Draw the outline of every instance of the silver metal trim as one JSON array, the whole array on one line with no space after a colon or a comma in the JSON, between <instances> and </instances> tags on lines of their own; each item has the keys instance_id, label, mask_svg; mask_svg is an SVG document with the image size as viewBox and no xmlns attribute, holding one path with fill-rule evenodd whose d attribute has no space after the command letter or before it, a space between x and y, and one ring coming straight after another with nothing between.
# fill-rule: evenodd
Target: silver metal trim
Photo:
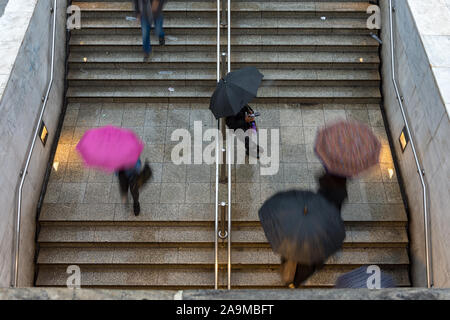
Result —
<instances>
[{"instance_id":1,"label":"silver metal trim","mask_svg":"<svg viewBox=\"0 0 450 320\"><path fill-rule=\"evenodd\" d=\"M231 148L230 150L231 143L227 142L227 147L228 181L228 240L227 238L228 244L228 259L227 263L228 273L227 271L228 277L228 282L227 286L228 290L231 290L231 215L232 203L231 194L232 196L231 183L232 178L231 171ZM228 35L227 33L228 41L227 46L228 54L227 59L228 57L228 72L231 72L231 0L228 0L228 18L227 25Z\"/></svg>"},{"instance_id":2,"label":"silver metal trim","mask_svg":"<svg viewBox=\"0 0 450 320\"><path fill-rule=\"evenodd\" d=\"M14 234L15 244L13 252L13 258L12 279L11 287L17 287L18 283L19 261L20 237L21 214L22 204L22 191L25 179L28 173L28 169L34 149L37 138L50 92L53 84L55 52L56 23L57 14L57 0L54 0L53 8L51 8L51 14L53 14L52 46L51 57L51 73L49 82L46 93L44 98L39 117L34 133L32 143L29 149L25 167L20 171L19 175L21 178L18 193L17 210L15 220L16 229Z\"/></svg>"},{"instance_id":3,"label":"silver metal trim","mask_svg":"<svg viewBox=\"0 0 450 320\"><path fill-rule=\"evenodd\" d=\"M218 223L219 207L218 209L219 203L219 151L220 149L219 140L217 136L216 143L216 180L215 184L216 188L215 193L216 193L215 198L215 268L215 282L214 287L217 291L218 287ZM220 80L220 25L221 21L220 16L220 0L217 0L217 82L221 81ZM220 130L220 124L217 120L218 130Z\"/></svg>"},{"instance_id":4,"label":"silver metal trim","mask_svg":"<svg viewBox=\"0 0 450 320\"><path fill-rule=\"evenodd\" d=\"M429 220L427 202L427 185L424 177L424 173L417 155L413 136L411 132L404 108L403 103L403 99L400 95L396 79L394 49L393 14L392 16L393 9L392 0L389 0L389 11L390 33L390 41L392 80L399 105L408 135L410 139L411 147L414 157L421 183L422 184L423 196L424 225L425 239L426 266L427 280L427 287L429 288L433 287L432 263L431 254L431 247L429 231Z\"/></svg>"}]
</instances>

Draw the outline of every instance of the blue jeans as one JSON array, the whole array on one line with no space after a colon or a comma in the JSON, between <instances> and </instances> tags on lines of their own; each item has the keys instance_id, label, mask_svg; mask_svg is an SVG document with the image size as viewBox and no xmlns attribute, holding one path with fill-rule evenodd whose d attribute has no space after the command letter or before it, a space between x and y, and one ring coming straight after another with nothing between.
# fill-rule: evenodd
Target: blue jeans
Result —
<instances>
[{"instance_id":1,"label":"blue jeans","mask_svg":"<svg viewBox=\"0 0 450 320\"><path fill-rule=\"evenodd\" d=\"M145 52L145 53L149 54L151 51L151 44L150 37L151 25L147 18L143 16L141 18L141 25L143 41L143 48ZM155 34L160 38L164 38L165 34L163 28L163 17L162 13L154 20L155 30Z\"/></svg>"}]
</instances>

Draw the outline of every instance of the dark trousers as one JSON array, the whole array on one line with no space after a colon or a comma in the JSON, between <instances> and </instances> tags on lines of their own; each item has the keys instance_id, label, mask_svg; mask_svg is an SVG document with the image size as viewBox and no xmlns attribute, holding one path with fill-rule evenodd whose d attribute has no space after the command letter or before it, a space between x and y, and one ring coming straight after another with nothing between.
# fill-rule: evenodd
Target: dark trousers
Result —
<instances>
[{"instance_id":1,"label":"dark trousers","mask_svg":"<svg viewBox=\"0 0 450 320\"><path fill-rule=\"evenodd\" d=\"M137 179L137 175L135 175L130 178L125 174L125 171L119 171L118 174L120 189L120 190L123 195L127 195L129 189L133 199L134 204L139 203L139 193Z\"/></svg>"},{"instance_id":2,"label":"dark trousers","mask_svg":"<svg viewBox=\"0 0 450 320\"><path fill-rule=\"evenodd\" d=\"M148 55L151 51L151 42L150 38L151 24L147 17L142 16L141 19L141 26L143 42L143 48L144 50ZM155 32L159 38L163 38L166 36L165 35L163 27L163 16L161 12L156 19L154 19L155 28Z\"/></svg>"}]
</instances>

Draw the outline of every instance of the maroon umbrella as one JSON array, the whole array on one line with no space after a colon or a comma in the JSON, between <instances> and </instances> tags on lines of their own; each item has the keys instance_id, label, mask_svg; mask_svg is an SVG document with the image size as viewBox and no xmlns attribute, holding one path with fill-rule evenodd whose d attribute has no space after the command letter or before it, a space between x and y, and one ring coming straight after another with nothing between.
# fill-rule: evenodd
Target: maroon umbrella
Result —
<instances>
[{"instance_id":1,"label":"maroon umbrella","mask_svg":"<svg viewBox=\"0 0 450 320\"><path fill-rule=\"evenodd\" d=\"M328 172L339 176L352 177L378 163L380 154L381 144L367 125L352 121L341 121L326 127L319 132L316 138L314 150L324 165Z\"/></svg>"}]
</instances>

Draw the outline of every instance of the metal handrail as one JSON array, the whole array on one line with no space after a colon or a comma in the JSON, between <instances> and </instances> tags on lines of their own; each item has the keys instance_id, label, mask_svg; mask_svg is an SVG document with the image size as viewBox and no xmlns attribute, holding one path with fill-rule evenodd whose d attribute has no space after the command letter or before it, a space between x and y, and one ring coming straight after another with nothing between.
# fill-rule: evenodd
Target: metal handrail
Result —
<instances>
[{"instance_id":1,"label":"metal handrail","mask_svg":"<svg viewBox=\"0 0 450 320\"><path fill-rule=\"evenodd\" d=\"M392 4L392 0L389 0L389 11L390 33L390 41L392 80L397 98L408 135L410 140L411 146L421 183L422 184L423 196L424 225L425 239L426 266L427 280L427 287L430 288L433 286L431 253L429 229L429 220L427 202L427 187L424 176L424 170L423 170L417 155L413 136L411 132L404 108L401 95L400 95L396 79L394 49L393 17L392 13L394 9Z\"/></svg>"},{"instance_id":2,"label":"metal handrail","mask_svg":"<svg viewBox=\"0 0 450 320\"><path fill-rule=\"evenodd\" d=\"M231 172L231 143L227 142L227 150L226 155L227 153L228 175L228 209L228 236L227 240L228 244L228 259L227 263L228 271L227 269L228 279L228 290L231 290L231 211L232 201L231 196L232 192L231 187L231 181L232 177ZM230 5L232 0L228 0L228 6L227 4L228 13L227 26L228 37L227 42L228 56L227 54L228 62L228 72L231 72L231 9Z\"/></svg>"},{"instance_id":3,"label":"metal handrail","mask_svg":"<svg viewBox=\"0 0 450 320\"><path fill-rule=\"evenodd\" d=\"M216 144L216 193L215 216L215 289L218 289L218 238L227 239L228 245L227 276L228 274L227 289L231 290L231 152L230 143L227 143L227 150L223 149L219 144L219 139L217 139ZM219 152L226 152L226 159L221 159L226 161L227 167L228 203L219 203L219 182L220 178L219 171ZM221 21L220 0L217 0L217 82L219 82L221 78L221 67L224 63L221 63L220 44L220 39L221 25L224 26L224 20ZM227 6L228 11L227 20L227 55L228 61L227 72L231 71L231 40L231 0L227 0ZM226 204L228 211L227 231L224 231L224 215L222 215L221 229L219 232L219 206L221 206L223 210ZM218 129L221 130L225 120L223 119L218 121ZM225 6L223 4L222 9L222 17L224 17Z\"/></svg>"},{"instance_id":4,"label":"metal handrail","mask_svg":"<svg viewBox=\"0 0 450 320\"><path fill-rule=\"evenodd\" d=\"M215 193L216 191L215 200L215 271L215 287L216 291L218 288L218 228L218 219L219 219L218 215L219 207L218 209L219 203L219 151L221 148L219 142L219 137L217 137L216 142L216 179L215 184L216 188ZM217 63L217 82L221 81L220 80L220 30L220 0L217 0ZM218 126L218 130L220 130L220 124L218 120L217 122Z\"/></svg>"},{"instance_id":5,"label":"metal handrail","mask_svg":"<svg viewBox=\"0 0 450 320\"><path fill-rule=\"evenodd\" d=\"M30 146L25 167L21 170L20 175L21 179L18 191L17 212L16 219L16 227L14 236L15 242L13 253L12 284L11 282L11 287L17 287L18 283L19 256L20 238L21 211L22 205L22 192L25 179L28 173L28 169L34 149L36 141L43 117L44 112L48 101L49 94L53 84L54 68L55 48L56 26L56 22L57 0L54 0L54 4L52 9L53 19L51 63L51 73L49 82L42 106L39 118L35 130L31 146Z\"/></svg>"}]
</instances>

